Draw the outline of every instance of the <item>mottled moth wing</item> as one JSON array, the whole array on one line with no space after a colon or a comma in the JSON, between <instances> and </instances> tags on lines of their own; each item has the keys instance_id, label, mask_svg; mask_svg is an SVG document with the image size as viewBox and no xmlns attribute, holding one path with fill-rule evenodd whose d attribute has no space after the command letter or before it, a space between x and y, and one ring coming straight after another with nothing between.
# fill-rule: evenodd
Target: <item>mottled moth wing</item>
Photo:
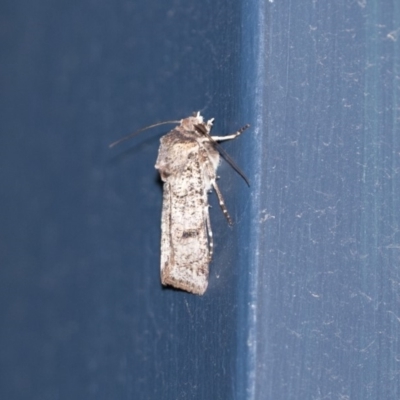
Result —
<instances>
[{"instance_id":1,"label":"mottled moth wing","mask_svg":"<svg viewBox=\"0 0 400 400\"><path fill-rule=\"evenodd\" d=\"M211 182L215 180L215 168L210 161L210 155L218 165L219 154L211 147L206 146L201 141L196 132L179 126L166 135L162 137L156 167L159 171L164 184L162 220L161 259L161 280L163 285L168 285L197 294L203 294L208 286L209 265L212 253L211 229L209 224L207 191L211 188Z\"/></svg>"},{"instance_id":2,"label":"mottled moth wing","mask_svg":"<svg viewBox=\"0 0 400 400\"><path fill-rule=\"evenodd\" d=\"M168 123L180 123L177 127L160 139L160 146L156 166L164 183L162 219L161 224L162 231L161 246L161 280L163 285L169 285L192 293L203 295L208 285L209 266L213 253L213 240L209 214L208 193L212 188L215 190L221 209L230 225L232 225L232 220L225 205L222 194L216 182L216 172L218 167L220 153L249 186L249 181L241 170L217 142L235 139L248 128L248 124L232 134L221 136L210 136L214 118L205 122L199 111L193 116L177 121L166 121L148 126L109 145L113 147L147 129Z\"/></svg>"}]
</instances>

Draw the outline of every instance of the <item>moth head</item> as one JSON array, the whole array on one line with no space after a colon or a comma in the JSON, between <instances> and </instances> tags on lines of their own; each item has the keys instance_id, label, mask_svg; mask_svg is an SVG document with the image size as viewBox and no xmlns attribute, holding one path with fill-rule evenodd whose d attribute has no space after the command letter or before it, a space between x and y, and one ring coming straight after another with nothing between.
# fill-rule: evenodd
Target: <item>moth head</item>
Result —
<instances>
[{"instance_id":1,"label":"moth head","mask_svg":"<svg viewBox=\"0 0 400 400\"><path fill-rule=\"evenodd\" d=\"M185 130L190 131L194 131L197 129L194 127L201 125L205 125L203 117L200 113L201 112L196 112L191 116L180 121L181 125ZM207 128L209 125L209 120L207 123ZM210 128L212 125L212 119L211 124Z\"/></svg>"},{"instance_id":2,"label":"moth head","mask_svg":"<svg viewBox=\"0 0 400 400\"><path fill-rule=\"evenodd\" d=\"M208 130L212 130L211 129L213 125L214 118L211 119L206 122L208 123L204 124L204 121L204 120L200 113L200 111L197 112L193 113L194 117L200 119L198 120L202 122L198 122L202 124L203 124L208 128Z\"/></svg>"}]
</instances>

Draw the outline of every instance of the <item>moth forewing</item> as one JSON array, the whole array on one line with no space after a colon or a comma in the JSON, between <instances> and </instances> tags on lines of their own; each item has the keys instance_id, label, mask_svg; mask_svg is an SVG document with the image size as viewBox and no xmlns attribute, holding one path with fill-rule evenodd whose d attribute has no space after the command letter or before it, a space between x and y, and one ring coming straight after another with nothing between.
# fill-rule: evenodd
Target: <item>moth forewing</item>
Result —
<instances>
[{"instance_id":1,"label":"moth forewing","mask_svg":"<svg viewBox=\"0 0 400 400\"><path fill-rule=\"evenodd\" d=\"M213 123L213 119L205 122L199 112L193 116L179 121L167 121L148 126L110 144L110 148L133 137L145 130L168 123L179 123L174 129L160 139L161 142L155 167L159 172L164 184L162 216L161 227L162 231L161 242L161 281L163 285L170 285L176 288L200 295L204 294L208 284L209 266L213 253L213 239L209 214L208 193L213 187L216 192L222 210L230 225L232 222L225 205L223 197L216 182L216 174L221 154L225 159L243 178L248 185L248 180L230 157L217 142L234 139L250 126L248 124L233 134L225 136L210 136Z\"/></svg>"},{"instance_id":2,"label":"moth forewing","mask_svg":"<svg viewBox=\"0 0 400 400\"><path fill-rule=\"evenodd\" d=\"M161 247L161 281L163 285L169 285L193 293L201 295L205 292L208 284L209 266L213 252L213 244L209 213L209 207L207 194L210 189L214 188L217 194L221 208L231 225L232 224L221 193L216 182L216 173L220 159L219 154L215 147L215 141L233 139L242 133L245 128L235 134L225 137L210 137L213 119L204 124L202 115L197 115L183 119L179 125L160 139L161 143L155 168L159 170L161 178L164 182L163 208L161 226L162 230Z\"/></svg>"},{"instance_id":3,"label":"moth forewing","mask_svg":"<svg viewBox=\"0 0 400 400\"><path fill-rule=\"evenodd\" d=\"M207 192L211 187L211 183L215 178L215 170L210 162L208 152L213 150L206 150L193 131L189 131L189 127L183 123L162 138L156 166L159 171L164 184L163 209L161 226L162 230L161 247L161 280L163 285L170 285L197 294L203 294L207 288L210 258L212 253L212 247L208 237L211 231L209 225ZM218 153L214 157L218 157Z\"/></svg>"}]
</instances>

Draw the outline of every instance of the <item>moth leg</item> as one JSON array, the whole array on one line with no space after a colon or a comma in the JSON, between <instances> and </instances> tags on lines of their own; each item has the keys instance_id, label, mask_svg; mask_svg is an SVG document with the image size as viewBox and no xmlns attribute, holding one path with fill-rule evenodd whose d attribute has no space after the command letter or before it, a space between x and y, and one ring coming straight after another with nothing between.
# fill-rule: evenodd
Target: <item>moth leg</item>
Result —
<instances>
[{"instance_id":1,"label":"moth leg","mask_svg":"<svg viewBox=\"0 0 400 400\"><path fill-rule=\"evenodd\" d=\"M204 210L205 215L205 219L206 227L208 235L209 255L209 262L211 262L213 255L213 237L210 220L209 209L209 205L207 204Z\"/></svg>"},{"instance_id":2,"label":"moth leg","mask_svg":"<svg viewBox=\"0 0 400 400\"><path fill-rule=\"evenodd\" d=\"M216 191L219 202L219 204L227 220L229 225L233 225L232 219L231 218L226 207L223 197L215 180L212 183L212 185Z\"/></svg>"},{"instance_id":3,"label":"moth leg","mask_svg":"<svg viewBox=\"0 0 400 400\"><path fill-rule=\"evenodd\" d=\"M174 264L174 246L172 242L171 231L171 211L172 197L170 184L166 181L164 184L162 216L161 225L161 263L160 261L161 277L162 282L164 285L165 278L168 276L170 267Z\"/></svg>"},{"instance_id":4,"label":"moth leg","mask_svg":"<svg viewBox=\"0 0 400 400\"><path fill-rule=\"evenodd\" d=\"M245 130L249 128L249 126L251 125L247 124L241 128L236 132L233 134L228 135L224 136L211 136L213 140L217 141L221 141L230 140L234 139L242 134Z\"/></svg>"}]
</instances>

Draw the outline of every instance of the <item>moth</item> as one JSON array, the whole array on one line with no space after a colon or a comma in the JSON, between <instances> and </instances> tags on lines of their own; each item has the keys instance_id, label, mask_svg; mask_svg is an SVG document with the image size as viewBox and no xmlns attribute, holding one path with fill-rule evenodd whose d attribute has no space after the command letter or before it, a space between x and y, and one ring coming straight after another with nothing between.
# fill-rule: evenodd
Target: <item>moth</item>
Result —
<instances>
[{"instance_id":1,"label":"moth","mask_svg":"<svg viewBox=\"0 0 400 400\"><path fill-rule=\"evenodd\" d=\"M245 131L250 125L246 125L233 134L225 136L210 136L214 118L205 122L199 111L198 112L191 116L178 121L168 121L164 123L179 123L176 127L160 139L160 145L155 167L159 172L163 183L163 201L161 223L161 283L195 294L203 295L208 285L209 267L213 254L213 237L209 213L208 192L214 189L217 195L220 206L229 224L233 225L221 192L217 184L217 170L220 160L220 154L239 173L248 184L248 180L225 151L221 147L218 142L235 139ZM109 145L111 147L133 136L131 135ZM156 124L136 132L134 135L145 129L160 125Z\"/></svg>"}]
</instances>

